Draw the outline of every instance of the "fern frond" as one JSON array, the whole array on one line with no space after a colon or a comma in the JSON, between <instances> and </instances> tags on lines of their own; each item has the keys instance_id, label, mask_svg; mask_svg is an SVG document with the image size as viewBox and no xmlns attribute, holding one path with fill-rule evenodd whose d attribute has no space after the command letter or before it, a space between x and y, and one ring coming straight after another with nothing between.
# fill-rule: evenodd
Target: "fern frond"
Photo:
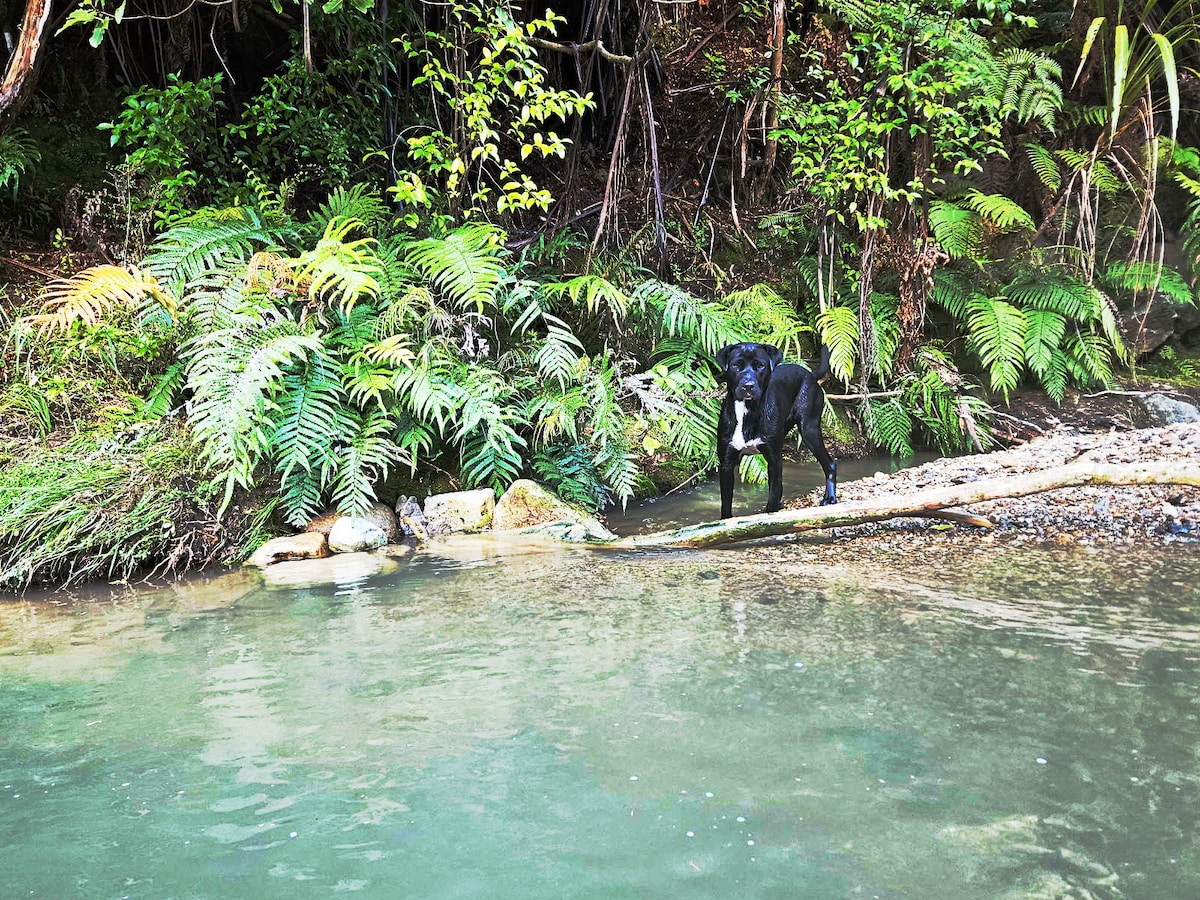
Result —
<instances>
[{"instance_id":1,"label":"fern frond","mask_svg":"<svg viewBox=\"0 0 1200 900\"><path fill-rule=\"evenodd\" d=\"M442 238L427 238L413 243L406 248L405 260L434 286L463 309L473 305L478 313L495 303L497 289L507 276L504 260L503 232L491 225L476 224L459 227Z\"/></svg>"},{"instance_id":2,"label":"fern frond","mask_svg":"<svg viewBox=\"0 0 1200 900\"><path fill-rule=\"evenodd\" d=\"M565 323L555 317L547 315L547 333L537 350L534 358L539 376L546 381L553 379L563 388L576 379L576 375L581 362L580 357L584 350L583 346Z\"/></svg>"},{"instance_id":3,"label":"fern frond","mask_svg":"<svg viewBox=\"0 0 1200 900\"><path fill-rule=\"evenodd\" d=\"M66 331L77 321L90 326L96 325L115 308L138 310L151 301L169 314L174 314L176 305L172 297L162 289L152 273L144 273L133 267L127 269L112 265L102 265L86 269L67 279L56 279L47 286L41 313L23 318L25 324L37 328L40 334L56 331Z\"/></svg>"},{"instance_id":4,"label":"fern frond","mask_svg":"<svg viewBox=\"0 0 1200 900\"><path fill-rule=\"evenodd\" d=\"M1058 163L1051 152L1043 146L1033 143L1026 143L1025 152L1036 175L1043 186L1052 193L1056 193L1062 188L1062 177Z\"/></svg>"},{"instance_id":5,"label":"fern frond","mask_svg":"<svg viewBox=\"0 0 1200 900\"><path fill-rule=\"evenodd\" d=\"M1195 297L1189 284L1181 274L1174 270L1158 263L1145 261L1112 263L1104 272L1104 281L1124 291L1137 293L1155 291L1163 292L1173 301L1180 304L1195 305Z\"/></svg>"},{"instance_id":6,"label":"fern frond","mask_svg":"<svg viewBox=\"0 0 1200 900\"><path fill-rule=\"evenodd\" d=\"M938 270L933 273L933 287L929 299L944 309L956 320L961 320L966 318L974 292L969 281L958 273L945 270Z\"/></svg>"},{"instance_id":7,"label":"fern frond","mask_svg":"<svg viewBox=\"0 0 1200 900\"><path fill-rule=\"evenodd\" d=\"M762 341L779 347L787 357L798 358L802 353L800 335L812 331L797 315L793 305L770 286L757 282L749 288L726 295L724 302L738 330L751 334Z\"/></svg>"},{"instance_id":8,"label":"fern frond","mask_svg":"<svg viewBox=\"0 0 1200 900\"><path fill-rule=\"evenodd\" d=\"M1056 118L1063 106L1062 79L1061 66L1050 58L1023 48L1011 48L1000 54L997 61L999 66L1004 87L1002 115L1014 115L1021 124L1036 120L1051 133L1055 130Z\"/></svg>"},{"instance_id":9,"label":"fern frond","mask_svg":"<svg viewBox=\"0 0 1200 900\"><path fill-rule=\"evenodd\" d=\"M998 194L986 194L977 190L971 190L966 194L965 201L967 205L1000 230L1005 231L1016 228L1034 231L1036 226L1031 216L1013 200Z\"/></svg>"},{"instance_id":10,"label":"fern frond","mask_svg":"<svg viewBox=\"0 0 1200 900\"><path fill-rule=\"evenodd\" d=\"M219 472L226 484L224 509L236 485L248 489L254 484L256 467L269 449L273 415L277 407L272 397L280 390L286 373L320 348L319 336L298 333L294 323L287 322L251 331L236 329L200 334L181 347L181 356L187 359L188 384L193 393L189 422L202 457Z\"/></svg>"},{"instance_id":11,"label":"fern frond","mask_svg":"<svg viewBox=\"0 0 1200 900\"><path fill-rule=\"evenodd\" d=\"M952 202L939 200L931 203L929 207L929 221L935 237L938 243L952 259L968 257L981 241L983 234L983 218L974 210Z\"/></svg>"},{"instance_id":12,"label":"fern frond","mask_svg":"<svg viewBox=\"0 0 1200 900\"><path fill-rule=\"evenodd\" d=\"M867 400L862 409L868 438L874 443L887 449L891 454L902 457L911 456L913 451L910 441L913 427L913 422L907 410L898 398L893 397L885 401L871 399Z\"/></svg>"},{"instance_id":13,"label":"fern frond","mask_svg":"<svg viewBox=\"0 0 1200 900\"><path fill-rule=\"evenodd\" d=\"M467 398L465 389L459 385L452 374L454 362L439 345L431 342L423 346L409 365L396 371L393 384L397 397L403 409L409 412L419 422L433 422L440 432L445 432L448 423L456 419L462 405Z\"/></svg>"},{"instance_id":14,"label":"fern frond","mask_svg":"<svg viewBox=\"0 0 1200 900\"><path fill-rule=\"evenodd\" d=\"M340 413L340 439L331 452L331 473L328 477L334 505L339 512L350 515L363 515L376 499L375 484L384 481L393 466L406 460L406 453L391 439L394 423L380 408L373 408L364 413L343 407Z\"/></svg>"},{"instance_id":15,"label":"fern frond","mask_svg":"<svg viewBox=\"0 0 1200 900\"><path fill-rule=\"evenodd\" d=\"M629 299L625 293L607 279L597 275L587 274L575 277L565 282L557 282L543 285L543 290L548 297L556 299L566 295L576 306L582 305L590 314L595 315L606 309L617 323L623 322L629 308Z\"/></svg>"},{"instance_id":16,"label":"fern frond","mask_svg":"<svg viewBox=\"0 0 1200 900\"><path fill-rule=\"evenodd\" d=\"M1064 340L1067 370L1072 381L1082 389L1097 383L1109 388L1113 384L1111 355L1112 347L1108 340L1101 335L1084 332L1074 331L1067 334Z\"/></svg>"},{"instance_id":17,"label":"fern frond","mask_svg":"<svg viewBox=\"0 0 1200 900\"><path fill-rule=\"evenodd\" d=\"M380 291L378 277L382 271L382 265L373 252L374 238L365 237L347 241L349 234L364 227L360 220L335 218L327 226L322 237L315 248L302 254L297 261L299 267L298 280L310 280L309 297L339 304L343 312L349 312L358 301L378 299Z\"/></svg>"},{"instance_id":18,"label":"fern frond","mask_svg":"<svg viewBox=\"0 0 1200 900\"><path fill-rule=\"evenodd\" d=\"M339 412L346 400L336 364L321 350L310 355L299 370L288 372L283 378L276 401L277 410L273 418L274 425L270 440L275 468L285 486L283 499L288 522L301 526L319 511L321 478L293 478L296 469L308 474L319 474L327 464L332 435L336 434ZM313 484L319 489L314 497Z\"/></svg>"},{"instance_id":19,"label":"fern frond","mask_svg":"<svg viewBox=\"0 0 1200 900\"><path fill-rule=\"evenodd\" d=\"M377 189L372 185L360 183L348 187L338 186L317 209L309 220L308 225L317 229L318 233L324 232L336 219L359 221L368 232L373 232L377 226L389 218L389 209Z\"/></svg>"},{"instance_id":20,"label":"fern frond","mask_svg":"<svg viewBox=\"0 0 1200 900\"><path fill-rule=\"evenodd\" d=\"M227 218L218 218L211 214L199 215L171 228L158 237L151 246L143 264L148 271L175 296L181 296L190 283L205 276L245 263L256 249L264 249L277 245L282 231L264 224L256 211L244 207L227 210Z\"/></svg>"},{"instance_id":21,"label":"fern frond","mask_svg":"<svg viewBox=\"0 0 1200 900\"><path fill-rule=\"evenodd\" d=\"M971 302L968 323L968 342L988 371L993 388L1001 391L1005 396L1018 385L1025 356L1024 338L1026 325L1024 311L1001 299L977 295Z\"/></svg>"},{"instance_id":22,"label":"fern frond","mask_svg":"<svg viewBox=\"0 0 1200 900\"><path fill-rule=\"evenodd\" d=\"M817 317L817 328L822 343L830 348L830 364L833 375L845 384L849 382L854 370L859 339L859 324L857 311L848 307L840 306L831 306Z\"/></svg>"},{"instance_id":23,"label":"fern frond","mask_svg":"<svg viewBox=\"0 0 1200 900\"><path fill-rule=\"evenodd\" d=\"M1031 371L1042 380L1051 372L1056 353L1063 338L1066 327L1066 319L1059 313L1046 310L1030 309L1025 312L1025 358Z\"/></svg>"},{"instance_id":24,"label":"fern frond","mask_svg":"<svg viewBox=\"0 0 1200 900\"><path fill-rule=\"evenodd\" d=\"M647 280L638 285L631 296L631 302L644 311L653 311L651 319L658 323L661 333L670 338L681 337L698 343L709 355L715 355L723 346L743 340L747 336L737 329L728 312L718 305L696 298L680 287L655 280Z\"/></svg>"}]
</instances>

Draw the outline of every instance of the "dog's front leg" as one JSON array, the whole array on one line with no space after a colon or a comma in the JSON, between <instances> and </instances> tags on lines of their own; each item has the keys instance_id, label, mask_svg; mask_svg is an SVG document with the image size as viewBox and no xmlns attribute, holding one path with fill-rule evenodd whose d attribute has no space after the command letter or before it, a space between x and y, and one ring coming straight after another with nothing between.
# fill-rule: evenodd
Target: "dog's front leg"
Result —
<instances>
[{"instance_id":1,"label":"dog's front leg","mask_svg":"<svg viewBox=\"0 0 1200 900\"><path fill-rule=\"evenodd\" d=\"M727 448L721 454L719 462L719 476L721 495L721 518L728 518L732 516L732 503L735 468L741 455L735 451L731 451Z\"/></svg>"},{"instance_id":2,"label":"dog's front leg","mask_svg":"<svg viewBox=\"0 0 1200 900\"><path fill-rule=\"evenodd\" d=\"M768 490L768 498L765 513L771 513L780 510L782 506L782 449L773 447L765 448L763 455L767 466Z\"/></svg>"}]
</instances>

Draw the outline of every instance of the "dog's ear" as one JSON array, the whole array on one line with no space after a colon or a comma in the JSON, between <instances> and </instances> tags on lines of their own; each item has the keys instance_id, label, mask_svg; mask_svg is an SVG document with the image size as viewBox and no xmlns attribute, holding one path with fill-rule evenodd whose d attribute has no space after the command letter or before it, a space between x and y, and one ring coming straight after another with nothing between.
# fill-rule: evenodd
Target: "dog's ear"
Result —
<instances>
[{"instance_id":1,"label":"dog's ear","mask_svg":"<svg viewBox=\"0 0 1200 900\"><path fill-rule=\"evenodd\" d=\"M763 350L767 353L771 371L783 362L783 354L781 350L771 345L762 345Z\"/></svg>"},{"instance_id":2,"label":"dog's ear","mask_svg":"<svg viewBox=\"0 0 1200 900\"><path fill-rule=\"evenodd\" d=\"M723 373L729 370L729 358L737 345L728 345L719 350L716 356L716 363Z\"/></svg>"}]
</instances>

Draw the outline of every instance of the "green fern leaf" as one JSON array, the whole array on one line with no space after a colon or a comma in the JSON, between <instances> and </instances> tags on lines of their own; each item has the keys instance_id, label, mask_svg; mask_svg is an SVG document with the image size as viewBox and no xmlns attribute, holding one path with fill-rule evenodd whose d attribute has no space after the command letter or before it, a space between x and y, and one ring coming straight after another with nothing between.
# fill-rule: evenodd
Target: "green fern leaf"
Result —
<instances>
[{"instance_id":1,"label":"green fern leaf","mask_svg":"<svg viewBox=\"0 0 1200 900\"><path fill-rule=\"evenodd\" d=\"M394 465L406 461L406 456L391 436L395 423L380 409L374 408L364 413L342 407L339 412L340 423L339 427L343 440L337 442L332 450L328 481L331 485L333 502L340 513L351 515L363 515L376 499L375 484L383 482Z\"/></svg>"},{"instance_id":2,"label":"green fern leaf","mask_svg":"<svg viewBox=\"0 0 1200 900\"><path fill-rule=\"evenodd\" d=\"M1189 284L1180 273L1161 264L1143 261L1119 262L1111 265L1104 271L1104 281L1123 290L1137 293L1155 291L1163 292L1173 301L1180 304L1191 305L1195 304L1195 297Z\"/></svg>"},{"instance_id":3,"label":"green fern leaf","mask_svg":"<svg viewBox=\"0 0 1200 900\"><path fill-rule=\"evenodd\" d=\"M543 285L543 290L548 297L556 299L565 295L577 306L582 305L590 314L595 315L606 309L616 323L623 322L629 308L629 299L625 293L607 279L597 275L586 274L565 281Z\"/></svg>"},{"instance_id":4,"label":"green fern leaf","mask_svg":"<svg viewBox=\"0 0 1200 900\"><path fill-rule=\"evenodd\" d=\"M1026 326L1024 311L998 298L987 298L977 294L971 303L968 325L968 342L988 371L991 384L1005 396L1018 385L1025 357L1024 337Z\"/></svg>"},{"instance_id":5,"label":"green fern leaf","mask_svg":"<svg viewBox=\"0 0 1200 900\"><path fill-rule=\"evenodd\" d=\"M277 407L271 439L274 464L282 481L299 491L293 498L285 489L284 503L288 521L296 525L305 524L318 510L320 494L313 498L310 480L291 478L295 469L310 473L320 473L326 466L332 435L336 434L339 412L346 400L336 365L321 351L311 353L300 371L289 372L284 378L276 401ZM320 486L323 479L316 478L315 482Z\"/></svg>"},{"instance_id":6,"label":"green fern leaf","mask_svg":"<svg viewBox=\"0 0 1200 900\"><path fill-rule=\"evenodd\" d=\"M890 398L885 401L870 399L863 407L865 424L868 438L894 455L904 457L911 456L913 451L910 441L913 427L913 422L907 410L898 398Z\"/></svg>"},{"instance_id":7,"label":"green fern leaf","mask_svg":"<svg viewBox=\"0 0 1200 900\"><path fill-rule=\"evenodd\" d=\"M1043 186L1054 194L1061 190L1062 178L1058 163L1050 151L1041 145L1029 143L1025 145L1025 152L1036 175Z\"/></svg>"},{"instance_id":8,"label":"green fern leaf","mask_svg":"<svg viewBox=\"0 0 1200 900\"><path fill-rule=\"evenodd\" d=\"M492 226L477 224L460 227L443 238L426 238L408 246L405 261L423 275L435 289L439 290L462 308L473 306L480 313L495 303L498 289L507 276L502 239L504 233Z\"/></svg>"},{"instance_id":9,"label":"green fern leaf","mask_svg":"<svg viewBox=\"0 0 1200 900\"><path fill-rule=\"evenodd\" d=\"M203 277L244 265L256 250L275 246L282 237L282 230L265 225L256 211L246 208L227 209L221 217L212 211L199 214L163 233L151 246L143 264L148 271L175 296L182 296L189 284Z\"/></svg>"},{"instance_id":10,"label":"green fern leaf","mask_svg":"<svg viewBox=\"0 0 1200 900\"><path fill-rule=\"evenodd\" d=\"M545 380L554 379L564 389L571 382L575 380L580 363L580 357L584 350L583 346L566 325L554 317L548 317L547 333L535 355L535 362L539 376Z\"/></svg>"},{"instance_id":11,"label":"green fern leaf","mask_svg":"<svg viewBox=\"0 0 1200 900\"><path fill-rule=\"evenodd\" d=\"M358 220L334 218L328 225L323 236L315 248L302 254L297 261L299 267L298 280L310 280L309 297L338 304L344 313L349 312L358 301L378 299L380 292L379 277L383 267L373 251L374 239L367 237L347 241L349 234L364 227Z\"/></svg>"},{"instance_id":12,"label":"green fern leaf","mask_svg":"<svg viewBox=\"0 0 1200 900\"><path fill-rule=\"evenodd\" d=\"M1052 367L1055 356L1065 332L1066 320L1060 313L1043 310L1031 309L1026 311L1025 350L1025 357L1031 371L1043 380Z\"/></svg>"},{"instance_id":13,"label":"green fern leaf","mask_svg":"<svg viewBox=\"0 0 1200 900\"><path fill-rule=\"evenodd\" d=\"M969 281L960 274L940 269L933 274L933 289L930 294L930 300L943 308L956 320L966 319L974 292Z\"/></svg>"},{"instance_id":14,"label":"green fern leaf","mask_svg":"<svg viewBox=\"0 0 1200 900\"><path fill-rule=\"evenodd\" d=\"M821 342L830 348L830 364L833 375L844 383L848 383L853 373L857 352L859 337L859 325L857 311L848 307L838 306L831 306L818 316L816 323Z\"/></svg>"},{"instance_id":15,"label":"green fern leaf","mask_svg":"<svg viewBox=\"0 0 1200 900\"><path fill-rule=\"evenodd\" d=\"M936 241L953 260L970 256L983 237L983 218L975 211L948 201L933 201L929 207L929 219Z\"/></svg>"},{"instance_id":16,"label":"green fern leaf","mask_svg":"<svg viewBox=\"0 0 1200 900\"><path fill-rule=\"evenodd\" d=\"M965 201L969 207L1002 231L1017 229L1023 229L1033 232L1036 226L1031 216L1015 202L1008 198L997 194L985 194L977 190L972 190L967 193Z\"/></svg>"}]
</instances>

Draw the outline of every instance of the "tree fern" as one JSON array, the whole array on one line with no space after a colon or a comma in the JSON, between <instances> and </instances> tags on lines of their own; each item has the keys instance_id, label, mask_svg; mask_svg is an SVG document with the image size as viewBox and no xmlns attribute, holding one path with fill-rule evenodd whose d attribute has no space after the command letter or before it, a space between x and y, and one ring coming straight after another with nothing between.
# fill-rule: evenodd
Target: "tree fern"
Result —
<instances>
[{"instance_id":1,"label":"tree fern","mask_svg":"<svg viewBox=\"0 0 1200 900\"><path fill-rule=\"evenodd\" d=\"M933 286L929 299L944 309L956 320L966 319L975 292L970 282L960 274L945 270L935 271L933 278Z\"/></svg>"},{"instance_id":2,"label":"tree fern","mask_svg":"<svg viewBox=\"0 0 1200 900\"><path fill-rule=\"evenodd\" d=\"M968 342L987 369L992 387L1007 396L1019 383L1025 357L1024 339L1026 326L1024 311L1001 299L977 295L971 302L968 323Z\"/></svg>"},{"instance_id":3,"label":"tree fern","mask_svg":"<svg viewBox=\"0 0 1200 900\"><path fill-rule=\"evenodd\" d=\"M622 290L605 278L595 274L587 274L574 277L564 282L553 282L543 286L543 291L550 297L556 299L566 296L575 306L581 306L594 316L605 310L610 314L614 322L623 322L629 308L629 298Z\"/></svg>"},{"instance_id":4,"label":"tree fern","mask_svg":"<svg viewBox=\"0 0 1200 900\"><path fill-rule=\"evenodd\" d=\"M1057 117L1063 106L1061 66L1050 58L1023 48L1008 48L997 57L1003 86L1002 107L1006 115L1013 115L1021 123L1036 121L1049 131L1054 133Z\"/></svg>"},{"instance_id":5,"label":"tree fern","mask_svg":"<svg viewBox=\"0 0 1200 900\"><path fill-rule=\"evenodd\" d=\"M584 348L565 323L555 317L547 316L547 332L536 352L535 359L538 375L546 381L555 380L563 388L576 378Z\"/></svg>"},{"instance_id":6,"label":"tree fern","mask_svg":"<svg viewBox=\"0 0 1200 900\"><path fill-rule=\"evenodd\" d=\"M463 226L440 238L428 238L412 243L406 249L405 260L426 278L432 286L462 308L474 306L478 313L495 303L498 286L508 277L504 261L503 233L491 225L476 224Z\"/></svg>"},{"instance_id":7,"label":"tree fern","mask_svg":"<svg viewBox=\"0 0 1200 900\"><path fill-rule=\"evenodd\" d=\"M681 288L660 281L648 280L638 285L630 297L633 304L642 310L644 316L659 324L662 334L667 337L680 337L691 340L701 346L710 356L714 356L725 345L743 340L747 335L738 329L730 314L720 305L697 298Z\"/></svg>"},{"instance_id":8,"label":"tree fern","mask_svg":"<svg viewBox=\"0 0 1200 900\"><path fill-rule=\"evenodd\" d=\"M488 485L501 492L519 476L523 463L523 451L528 442L517 431L530 424L523 414L519 397L514 397L514 391L497 372L475 367L471 372L464 387L466 397L462 407L456 436L461 442L461 461L464 480L469 486Z\"/></svg>"},{"instance_id":9,"label":"tree fern","mask_svg":"<svg viewBox=\"0 0 1200 900\"><path fill-rule=\"evenodd\" d=\"M445 432L449 424L457 419L459 411L466 398L466 391L456 380L453 373L456 363L441 345L435 342L428 342L420 350L408 366L397 370L394 385L396 396L403 410L410 412L417 421L435 424L439 432Z\"/></svg>"}]
</instances>

